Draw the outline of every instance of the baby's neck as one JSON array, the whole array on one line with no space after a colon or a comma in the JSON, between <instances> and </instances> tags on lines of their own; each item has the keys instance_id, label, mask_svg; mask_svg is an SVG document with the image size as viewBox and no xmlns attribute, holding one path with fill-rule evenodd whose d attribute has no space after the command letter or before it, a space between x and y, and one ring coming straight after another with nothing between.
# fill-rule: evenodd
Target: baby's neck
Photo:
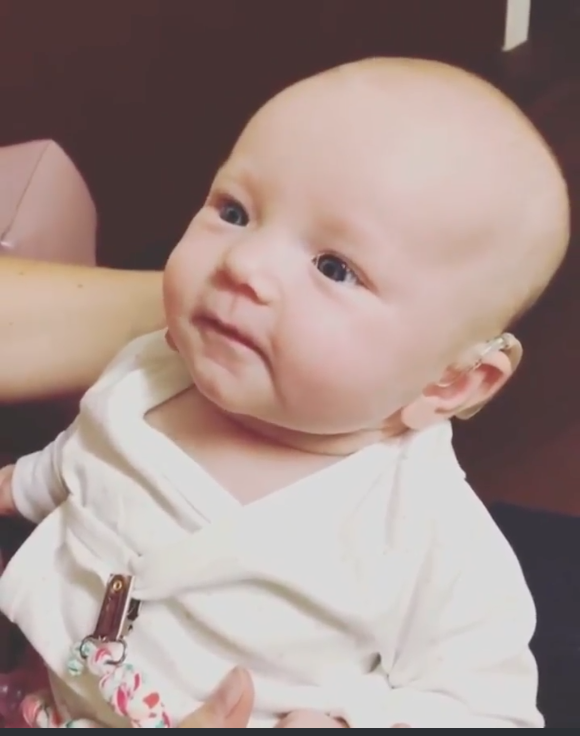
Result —
<instances>
[{"instance_id":1,"label":"baby's neck","mask_svg":"<svg viewBox=\"0 0 580 736\"><path fill-rule=\"evenodd\" d=\"M406 431L398 418L394 419L383 428L361 430L356 432L333 435L322 435L296 431L274 425L246 416L228 414L212 405L213 410L220 413L240 430L271 444L281 446L311 454L341 457L350 455L366 447L402 434Z\"/></svg>"}]
</instances>

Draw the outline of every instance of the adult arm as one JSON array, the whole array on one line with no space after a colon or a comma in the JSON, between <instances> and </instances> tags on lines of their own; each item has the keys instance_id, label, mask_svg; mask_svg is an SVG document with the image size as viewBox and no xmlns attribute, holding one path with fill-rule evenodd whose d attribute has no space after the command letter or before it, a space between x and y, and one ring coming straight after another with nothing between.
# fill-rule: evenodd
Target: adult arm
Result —
<instances>
[{"instance_id":1,"label":"adult arm","mask_svg":"<svg viewBox=\"0 0 580 736\"><path fill-rule=\"evenodd\" d=\"M73 393L86 389L97 377L118 350L133 338L162 327L164 322L161 293L161 274L154 272L136 272L46 263L2 257L0 266L0 404Z\"/></svg>"}]
</instances>

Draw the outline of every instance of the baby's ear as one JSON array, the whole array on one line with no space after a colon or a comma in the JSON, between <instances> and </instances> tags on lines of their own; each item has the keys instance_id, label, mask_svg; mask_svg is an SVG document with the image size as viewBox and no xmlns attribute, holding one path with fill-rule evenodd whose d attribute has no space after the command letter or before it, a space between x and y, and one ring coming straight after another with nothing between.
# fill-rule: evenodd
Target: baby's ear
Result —
<instances>
[{"instance_id":1,"label":"baby's ear","mask_svg":"<svg viewBox=\"0 0 580 736\"><path fill-rule=\"evenodd\" d=\"M480 363L472 370L476 371L493 372L492 380L482 381L482 386L486 386L480 398L474 397L454 413L456 417L463 420L471 419L488 404L506 384L513 375L519 366L523 357L523 348L519 340L510 334L506 334L497 339L504 341L504 346L483 354Z\"/></svg>"},{"instance_id":2,"label":"baby's ear","mask_svg":"<svg viewBox=\"0 0 580 736\"><path fill-rule=\"evenodd\" d=\"M474 364L467 368L459 369L449 369L444 377L439 383L428 386L420 397L402 411L402 421L408 428L417 430L423 429L442 420L456 417L467 420L481 410L503 387L514 373L521 361L523 352L520 342L511 335L505 334L483 345Z\"/></svg>"}]
</instances>

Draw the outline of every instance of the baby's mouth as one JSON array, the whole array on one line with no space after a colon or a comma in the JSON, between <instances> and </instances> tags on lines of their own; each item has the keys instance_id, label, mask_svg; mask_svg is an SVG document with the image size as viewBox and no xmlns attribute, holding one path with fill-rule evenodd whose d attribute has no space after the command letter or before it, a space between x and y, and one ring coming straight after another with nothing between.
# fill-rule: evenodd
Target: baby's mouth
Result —
<instances>
[{"instance_id":1,"label":"baby's mouth","mask_svg":"<svg viewBox=\"0 0 580 736\"><path fill-rule=\"evenodd\" d=\"M234 326L226 323L213 316L207 314L196 318L195 323L203 330L209 330L229 341L237 343L257 353L261 353L259 346L247 335Z\"/></svg>"}]
</instances>

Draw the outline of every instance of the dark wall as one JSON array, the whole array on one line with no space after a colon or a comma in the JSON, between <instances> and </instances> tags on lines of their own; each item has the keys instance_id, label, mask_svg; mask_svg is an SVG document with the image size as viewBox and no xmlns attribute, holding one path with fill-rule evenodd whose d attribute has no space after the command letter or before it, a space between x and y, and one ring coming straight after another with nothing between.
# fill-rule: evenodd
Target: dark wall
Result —
<instances>
[{"instance_id":1,"label":"dark wall","mask_svg":"<svg viewBox=\"0 0 580 736\"><path fill-rule=\"evenodd\" d=\"M62 144L82 170L96 199L101 220L100 262L118 266L159 267L202 199L214 171L249 115L271 94L297 78L340 62L371 55L415 55L453 62L499 81L508 57L500 59L506 0L238 0L0 0L0 145L38 137L52 137ZM580 393L574 389L580 368L578 333L580 261L575 237L566 266L548 294L519 328L527 354L518 378L480 417L458 428L457 445L476 488L488 499L498 496L580 512L580 493L575 501L580 472L571 448L577 436ZM527 109L555 148L570 182L575 215L580 192L580 47L578 43L578 0L532 0L532 45L510 56L516 70L512 92L524 96ZM55 423L38 423L36 413L17 411L22 432L15 432L15 420L0 421L0 449L22 452L51 438ZM565 30L551 33L559 25Z\"/></svg>"},{"instance_id":2,"label":"dark wall","mask_svg":"<svg viewBox=\"0 0 580 736\"><path fill-rule=\"evenodd\" d=\"M50 136L60 142L81 168L96 198L101 220L100 261L119 266L160 266L201 200L215 170L249 115L270 95L299 77L338 63L370 55L417 55L450 61L488 74L501 47L506 0L243 0L10 0L0 0L0 145L22 139Z\"/></svg>"},{"instance_id":3,"label":"dark wall","mask_svg":"<svg viewBox=\"0 0 580 736\"><path fill-rule=\"evenodd\" d=\"M38 137L52 137L61 143L80 167L96 199L101 220L100 262L118 266L159 267L200 203L213 174L249 115L271 94L300 77L335 64L370 55L415 55L453 62L495 79L503 36L506 0L232 0L0 0L0 144ZM514 468L527 468L527 460L572 425L580 411L580 396L570 390L580 365L576 359L577 329L571 316L580 312L577 286L580 263L574 247L566 267L546 298L519 329L528 353L518 379L484 414L458 429L459 452L477 488L489 499L496 495L525 497L527 490L511 490ZM579 167L575 144L580 124L578 94L573 89L535 102L529 110L559 153L576 193ZM34 444L51 436L52 430L40 428ZM521 489L528 483L529 473L522 472Z\"/></svg>"},{"instance_id":4,"label":"dark wall","mask_svg":"<svg viewBox=\"0 0 580 736\"><path fill-rule=\"evenodd\" d=\"M580 18L579 14L568 49L563 46L565 34L545 39L546 47L537 49L538 53L552 56L555 51L568 60L564 68L545 78L543 91L529 104L528 112L551 145L561 164L568 183L572 208L572 238L564 266L538 305L524 320L517 331L525 347L524 362L511 386L475 421L462 427L459 446L463 458L477 480L478 490L487 498L502 498L580 516L580 393L578 386L580 371L580 249L578 220L580 199L580 44Z\"/></svg>"}]
</instances>

